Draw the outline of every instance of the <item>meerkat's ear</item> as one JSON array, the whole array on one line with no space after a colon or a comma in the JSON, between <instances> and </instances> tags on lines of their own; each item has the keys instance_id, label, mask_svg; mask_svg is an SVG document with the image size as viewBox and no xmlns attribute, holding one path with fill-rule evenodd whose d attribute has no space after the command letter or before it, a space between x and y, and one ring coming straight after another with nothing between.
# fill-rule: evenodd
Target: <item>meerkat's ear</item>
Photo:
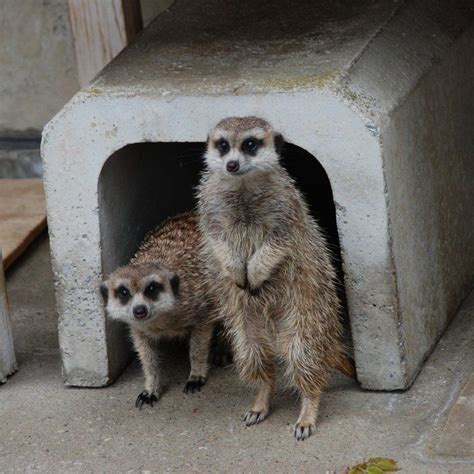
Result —
<instances>
[{"instance_id":1,"label":"meerkat's ear","mask_svg":"<svg viewBox=\"0 0 474 474\"><path fill-rule=\"evenodd\" d=\"M179 292L180 283L180 279L178 275L175 273L171 275L170 280L171 289L172 289L174 296L177 296Z\"/></svg>"},{"instance_id":2,"label":"meerkat's ear","mask_svg":"<svg viewBox=\"0 0 474 474\"><path fill-rule=\"evenodd\" d=\"M274 146L277 153L278 154L280 155L283 149L284 144L284 140L283 135L279 133L275 133L274 136Z\"/></svg>"},{"instance_id":3,"label":"meerkat's ear","mask_svg":"<svg viewBox=\"0 0 474 474\"><path fill-rule=\"evenodd\" d=\"M105 304L107 304L108 300L108 288L107 281L106 281L102 283L100 287L100 291L103 298Z\"/></svg>"}]
</instances>

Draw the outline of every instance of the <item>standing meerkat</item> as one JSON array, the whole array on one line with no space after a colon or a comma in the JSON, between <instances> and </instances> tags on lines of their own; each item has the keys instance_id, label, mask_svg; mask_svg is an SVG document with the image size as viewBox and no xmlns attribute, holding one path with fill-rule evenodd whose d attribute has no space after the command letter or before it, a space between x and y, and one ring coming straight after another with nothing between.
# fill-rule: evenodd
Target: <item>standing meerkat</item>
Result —
<instances>
[{"instance_id":1,"label":"standing meerkat","mask_svg":"<svg viewBox=\"0 0 474 474\"><path fill-rule=\"evenodd\" d=\"M116 270L101 286L101 292L104 298L108 315L114 319L124 321L129 325L134 346L139 356L145 376L145 390L138 395L136 406L141 408L145 404L153 405L160 398L160 365L158 349L160 340L164 338L190 337L190 353L191 371L184 389L185 393L199 391L207 379L209 350L215 326L215 307L204 277L204 262L200 259L198 218L196 214L186 213L167 220L154 231L147 235L129 264Z\"/></svg>"},{"instance_id":2,"label":"standing meerkat","mask_svg":"<svg viewBox=\"0 0 474 474\"><path fill-rule=\"evenodd\" d=\"M301 410L293 433L299 441L309 437L314 427L321 394L327 384L331 367L337 368L347 375L354 376L354 367L346 356L342 340L343 327L340 318L340 303L337 295L336 276L326 242L293 180L279 162L278 150L284 140L265 120L255 117L232 117L223 120L210 132L205 157L207 169L202 178L198 193L201 235L203 239L203 254L211 284L216 286L219 302L220 315L233 343L234 360L242 378L258 388L255 402L244 418L247 425L259 424L268 414L270 401L275 385L275 366L279 361L283 364L289 384L298 390L301 400Z\"/></svg>"}]
</instances>

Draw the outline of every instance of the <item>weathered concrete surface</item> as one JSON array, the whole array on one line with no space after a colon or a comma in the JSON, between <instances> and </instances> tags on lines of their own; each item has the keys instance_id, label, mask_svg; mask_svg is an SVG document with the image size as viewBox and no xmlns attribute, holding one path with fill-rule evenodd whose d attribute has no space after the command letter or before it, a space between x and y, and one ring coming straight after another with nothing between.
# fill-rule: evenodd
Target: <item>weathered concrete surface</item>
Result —
<instances>
[{"instance_id":1,"label":"weathered concrete surface","mask_svg":"<svg viewBox=\"0 0 474 474\"><path fill-rule=\"evenodd\" d=\"M474 46L473 10L471 2L458 2L455 9L442 2L410 2L379 33L377 40L369 45L365 53L351 68L346 85L357 98L355 103L365 115L372 116L379 129L389 214L393 267L396 283L400 343L406 381L410 381L457 309L460 302L474 285L474 214L471 207L474 197L474 55L468 53ZM387 66L386 52L390 48L391 60Z\"/></svg>"},{"instance_id":2,"label":"weathered concrete surface","mask_svg":"<svg viewBox=\"0 0 474 474\"><path fill-rule=\"evenodd\" d=\"M242 386L231 369L213 370L208 385L195 397L183 395L182 390L188 368L185 350L169 348L166 364L167 391L157 406L139 411L133 407L135 397L142 389L142 377L137 363L130 366L114 385L103 389L74 389L63 386L60 371L61 364L55 334L57 330L47 243L42 241L7 273L7 284L11 299L13 328L19 352L20 369L0 390L0 466L4 472L139 472L282 472L341 473L345 468L371 456L388 456L398 461L405 474L465 474L474 470L474 452L469 457L441 456L430 449L437 440L433 434L442 431L450 417L459 395L465 385L474 363L474 297L468 299L409 391L389 393L363 391L354 383L335 373L329 390L323 397L318 427L314 436L304 443L296 443L291 436L291 426L299 411L293 394L281 393L277 395L271 416L260 426L246 428L240 420L252 399L252 393Z\"/></svg>"},{"instance_id":3,"label":"weathered concrete surface","mask_svg":"<svg viewBox=\"0 0 474 474\"><path fill-rule=\"evenodd\" d=\"M71 97L79 88L77 78L73 45L66 0L51 0L47 1L29 0L3 0L0 5L0 137L13 136L39 136L44 125Z\"/></svg>"},{"instance_id":4,"label":"weathered concrete surface","mask_svg":"<svg viewBox=\"0 0 474 474\"><path fill-rule=\"evenodd\" d=\"M227 115L257 114L266 118L282 131L287 140L314 154L326 170L332 185L345 274L345 281L359 380L365 388L390 390L408 387L474 280L472 239L473 217L468 204L473 192L473 181L466 178L473 169L467 158L472 142L469 102L461 100L472 96L472 65L468 58L472 47L472 12L467 1L407 2L288 2L239 2L239 6L220 0L208 0L205 4L181 0L157 18L144 35L108 66L95 83L77 95L48 126L43 143L50 230L60 318L60 337L67 384L99 385L111 382L124 362L111 355L120 353L121 338L106 327L97 290L102 268L99 184L102 166L113 153L132 142L203 142L210 127ZM151 191L165 207L179 190L179 178L174 177L174 189ZM449 258L462 246L464 254L454 273L449 267ZM433 132L432 104L445 134ZM452 163L452 175L441 171L446 150ZM109 196L122 193L123 186L108 190ZM466 197L452 198L459 185ZM425 163L434 170L430 175L421 171ZM155 175L164 172L157 157ZM423 133L413 133L414 126L424 125ZM135 204L139 210L148 204L148 200ZM135 231L125 224L124 232Z\"/></svg>"},{"instance_id":5,"label":"weathered concrete surface","mask_svg":"<svg viewBox=\"0 0 474 474\"><path fill-rule=\"evenodd\" d=\"M79 89L73 39L70 24L67 0L40 1L36 0L3 0L0 5L0 137L38 137L43 127L52 117ZM146 25L171 4L174 0L141 0L144 23Z\"/></svg>"},{"instance_id":6,"label":"weathered concrete surface","mask_svg":"<svg viewBox=\"0 0 474 474\"><path fill-rule=\"evenodd\" d=\"M445 425L441 431L438 441L435 448L435 452L440 455L446 457L468 459L472 459L474 454L474 372L467 380L465 385L454 404L449 411Z\"/></svg>"}]
</instances>

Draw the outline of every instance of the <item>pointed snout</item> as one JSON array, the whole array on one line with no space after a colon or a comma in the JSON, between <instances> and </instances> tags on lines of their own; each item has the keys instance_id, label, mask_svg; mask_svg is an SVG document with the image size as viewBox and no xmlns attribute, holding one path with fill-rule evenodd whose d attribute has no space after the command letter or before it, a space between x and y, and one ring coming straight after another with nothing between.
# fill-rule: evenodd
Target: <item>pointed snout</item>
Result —
<instances>
[{"instance_id":1,"label":"pointed snout","mask_svg":"<svg viewBox=\"0 0 474 474\"><path fill-rule=\"evenodd\" d=\"M148 310L146 306L144 305L135 305L133 309L133 313L134 317L138 319L141 319L145 318L148 314Z\"/></svg>"},{"instance_id":2,"label":"pointed snout","mask_svg":"<svg viewBox=\"0 0 474 474\"><path fill-rule=\"evenodd\" d=\"M233 149L225 156L225 160L224 164L226 172L230 174L239 174L239 173L245 165L244 159L241 155L238 150Z\"/></svg>"},{"instance_id":3,"label":"pointed snout","mask_svg":"<svg viewBox=\"0 0 474 474\"><path fill-rule=\"evenodd\" d=\"M226 170L231 173L235 173L239 171L240 167L239 161L235 160L231 160L226 163Z\"/></svg>"}]
</instances>

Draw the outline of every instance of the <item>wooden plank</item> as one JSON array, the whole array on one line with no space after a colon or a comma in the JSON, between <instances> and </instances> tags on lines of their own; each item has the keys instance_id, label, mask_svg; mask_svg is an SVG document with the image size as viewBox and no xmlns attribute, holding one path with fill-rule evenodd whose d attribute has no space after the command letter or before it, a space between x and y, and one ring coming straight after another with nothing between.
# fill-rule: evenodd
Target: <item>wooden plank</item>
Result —
<instances>
[{"instance_id":1,"label":"wooden plank","mask_svg":"<svg viewBox=\"0 0 474 474\"><path fill-rule=\"evenodd\" d=\"M143 23L141 7L140 1L130 0L122 0L122 6L124 18L124 22L126 31L127 39L127 44L129 44L143 28Z\"/></svg>"},{"instance_id":2,"label":"wooden plank","mask_svg":"<svg viewBox=\"0 0 474 474\"><path fill-rule=\"evenodd\" d=\"M82 88L89 83L136 35L142 28L142 18L139 0L68 0L70 18L74 41L79 83Z\"/></svg>"},{"instance_id":3,"label":"wooden plank","mask_svg":"<svg viewBox=\"0 0 474 474\"><path fill-rule=\"evenodd\" d=\"M41 179L1 179L0 184L0 244L4 257L3 263L6 270L18 256L20 256L27 247L46 227L46 209L43 185Z\"/></svg>"},{"instance_id":4,"label":"wooden plank","mask_svg":"<svg viewBox=\"0 0 474 474\"><path fill-rule=\"evenodd\" d=\"M6 292L4 273L2 263L2 255L0 251L0 383L4 383L7 377L17 370L17 365L14 351L12 334L9 316Z\"/></svg>"}]
</instances>

